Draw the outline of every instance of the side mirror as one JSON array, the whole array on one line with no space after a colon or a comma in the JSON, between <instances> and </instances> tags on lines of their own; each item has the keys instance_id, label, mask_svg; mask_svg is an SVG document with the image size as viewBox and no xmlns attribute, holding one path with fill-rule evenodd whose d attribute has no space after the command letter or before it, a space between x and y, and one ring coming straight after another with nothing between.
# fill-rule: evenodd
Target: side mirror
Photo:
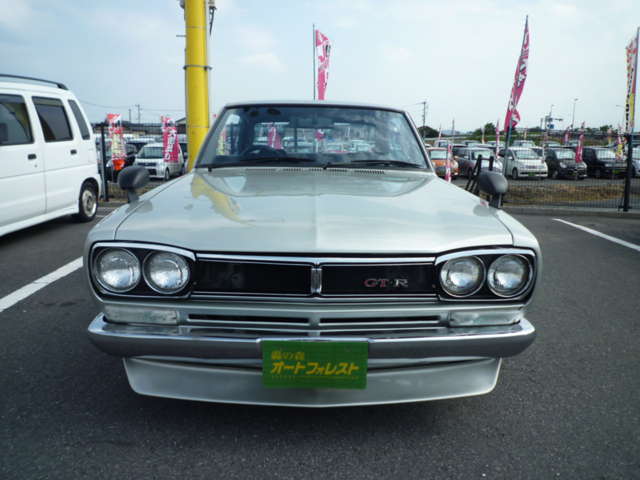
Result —
<instances>
[{"instance_id":1,"label":"side mirror","mask_svg":"<svg viewBox=\"0 0 640 480\"><path fill-rule=\"evenodd\" d=\"M478 187L479 191L490 196L490 205L496 208L500 208L502 203L502 198L508 189L508 181L501 173L493 171L482 171L478 178Z\"/></svg>"},{"instance_id":2,"label":"side mirror","mask_svg":"<svg viewBox=\"0 0 640 480\"><path fill-rule=\"evenodd\" d=\"M129 166L120 171L118 178L118 185L122 190L126 191L128 203L133 203L138 201L138 195L136 191L149 183L149 174L146 168L139 166Z\"/></svg>"}]
</instances>

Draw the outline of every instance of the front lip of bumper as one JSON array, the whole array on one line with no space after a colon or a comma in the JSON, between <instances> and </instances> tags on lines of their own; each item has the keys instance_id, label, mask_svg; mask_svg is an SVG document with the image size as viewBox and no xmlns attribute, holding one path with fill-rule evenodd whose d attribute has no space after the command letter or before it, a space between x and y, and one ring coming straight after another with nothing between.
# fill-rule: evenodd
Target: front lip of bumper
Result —
<instances>
[{"instance_id":1,"label":"front lip of bumper","mask_svg":"<svg viewBox=\"0 0 640 480\"><path fill-rule=\"evenodd\" d=\"M214 334L194 335L187 333L179 327L156 327L115 324L106 322L103 314L99 314L89 326L88 333L91 340L98 348L106 353L123 357L137 357L152 356L200 359L262 359L260 338L243 338L222 336ZM357 338L369 341L369 359L416 359L434 357L490 357L497 358L517 355L528 347L535 338L536 332L532 324L522 317L518 323L501 326L461 327L441 327L415 337ZM313 337L303 334L284 334L276 336L270 335L267 339L302 340L311 341L315 340L348 339L355 340L355 336L333 336Z\"/></svg>"},{"instance_id":2,"label":"front lip of bumper","mask_svg":"<svg viewBox=\"0 0 640 480\"><path fill-rule=\"evenodd\" d=\"M185 362L168 362L149 359L129 358L124 360L125 369L132 389L139 394L187 400L241 404L317 408L391 404L437 400L486 394L495 388L502 360L494 358L458 362L414 368L390 369L370 371L367 376L367 388L362 390L265 388L262 384L261 370L242 369L225 367L213 367Z\"/></svg>"}]
</instances>

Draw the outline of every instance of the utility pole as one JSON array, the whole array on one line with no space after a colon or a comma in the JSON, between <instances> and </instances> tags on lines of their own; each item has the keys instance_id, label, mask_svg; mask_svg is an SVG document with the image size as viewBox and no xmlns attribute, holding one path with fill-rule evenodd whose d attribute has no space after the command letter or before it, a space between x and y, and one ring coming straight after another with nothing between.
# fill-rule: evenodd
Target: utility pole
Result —
<instances>
[{"instance_id":1,"label":"utility pole","mask_svg":"<svg viewBox=\"0 0 640 480\"><path fill-rule=\"evenodd\" d=\"M137 123L140 124L141 122L141 108L139 104L135 104L135 106L137 109Z\"/></svg>"},{"instance_id":2,"label":"utility pole","mask_svg":"<svg viewBox=\"0 0 640 480\"><path fill-rule=\"evenodd\" d=\"M575 113L576 103L578 100L578 98L574 98L573 103L572 115L571 126L571 130L573 130L574 126Z\"/></svg>"},{"instance_id":3,"label":"utility pole","mask_svg":"<svg viewBox=\"0 0 640 480\"><path fill-rule=\"evenodd\" d=\"M207 58L208 41L207 32L208 9L213 19L214 0L180 0L184 7L186 40L185 59L186 111L186 129L188 144L189 158L187 172L192 169L203 141L209 129L209 70L212 68L208 65Z\"/></svg>"},{"instance_id":4,"label":"utility pole","mask_svg":"<svg viewBox=\"0 0 640 480\"><path fill-rule=\"evenodd\" d=\"M422 125L423 129L422 134L423 140L425 139L426 129L426 117L428 105L426 100L425 99L422 103L421 101L423 107L422 116Z\"/></svg>"},{"instance_id":5,"label":"utility pole","mask_svg":"<svg viewBox=\"0 0 640 480\"><path fill-rule=\"evenodd\" d=\"M129 108L128 111L128 120L130 124L131 122L131 108Z\"/></svg>"}]
</instances>

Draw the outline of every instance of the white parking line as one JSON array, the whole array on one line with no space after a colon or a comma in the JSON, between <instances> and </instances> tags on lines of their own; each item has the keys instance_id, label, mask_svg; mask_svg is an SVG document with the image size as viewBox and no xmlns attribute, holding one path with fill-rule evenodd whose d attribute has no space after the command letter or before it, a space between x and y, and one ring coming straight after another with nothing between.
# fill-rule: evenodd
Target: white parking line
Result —
<instances>
[{"instance_id":1,"label":"white parking line","mask_svg":"<svg viewBox=\"0 0 640 480\"><path fill-rule=\"evenodd\" d=\"M36 292L59 279L64 277L82 267L83 261L81 256L71 262L19 289L0 299L0 313Z\"/></svg>"},{"instance_id":2,"label":"white parking line","mask_svg":"<svg viewBox=\"0 0 640 480\"><path fill-rule=\"evenodd\" d=\"M624 246L640 252L640 246L632 243L600 232L593 229L569 222L558 218L554 218L554 220L568 225L594 235Z\"/></svg>"}]
</instances>

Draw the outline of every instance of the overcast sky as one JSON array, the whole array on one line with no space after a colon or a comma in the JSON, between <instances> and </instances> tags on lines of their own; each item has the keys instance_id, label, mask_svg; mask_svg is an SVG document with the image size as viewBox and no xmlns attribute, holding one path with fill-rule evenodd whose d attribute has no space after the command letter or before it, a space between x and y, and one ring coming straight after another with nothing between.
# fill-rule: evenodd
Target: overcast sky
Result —
<instances>
[{"instance_id":1,"label":"overcast sky","mask_svg":"<svg viewBox=\"0 0 640 480\"><path fill-rule=\"evenodd\" d=\"M212 87L212 114L227 102L256 99L309 99L312 95L312 23L331 39L332 49L327 99L378 103L406 107L420 125L423 99L428 101L427 125L449 128L454 117L457 129L467 130L503 118L521 45L525 17L528 13L531 36L529 74L520 104L521 126L537 126L553 104L553 114L565 120L556 124L560 129L570 123L574 97L576 102L576 122L594 126L622 123L626 69L624 48L640 23L640 0L459 0L270 0L219 0L211 39ZM82 101L92 121L100 121L107 112L137 115L134 104L141 104L143 121L159 121L159 115L184 116L184 37L183 13L177 0L112 0L105 2L69 0L0 0L0 71L54 79L66 83Z\"/></svg>"}]
</instances>

